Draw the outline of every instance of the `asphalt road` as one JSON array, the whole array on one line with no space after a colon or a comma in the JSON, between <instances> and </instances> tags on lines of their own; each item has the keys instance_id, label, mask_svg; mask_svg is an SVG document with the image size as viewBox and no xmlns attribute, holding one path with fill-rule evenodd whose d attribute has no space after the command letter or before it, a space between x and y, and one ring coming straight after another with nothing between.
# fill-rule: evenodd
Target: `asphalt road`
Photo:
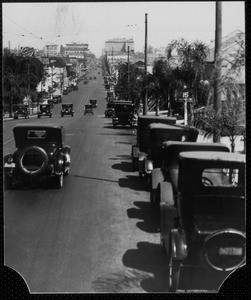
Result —
<instances>
[{"instance_id":1,"label":"asphalt road","mask_svg":"<svg viewBox=\"0 0 251 300\"><path fill-rule=\"evenodd\" d=\"M63 103L73 102L75 115L61 118L60 114L61 104L55 104L52 118L46 117L5 121L3 134L4 154L12 152L15 148L12 129L17 123L32 122L51 122L64 125L66 132L66 144L71 146L71 166L70 175L65 177L63 189L56 189L45 185L29 186L5 192L4 207L4 223L5 265L17 271L22 277L31 293L135 293L168 292L168 271L167 257L162 253L159 241L159 213L152 210L149 204L149 193L144 190L144 184L132 170L130 154L132 145L136 140L135 132L131 128L112 127L111 120L104 117L106 91L103 85L102 75L92 70L91 76L96 75L98 80L92 80L85 86L81 80L78 90L63 96ZM189 272L181 284L184 290L198 287L198 279L201 275ZM83 115L84 106L92 98L98 100L98 106L94 111L94 115ZM212 290L212 282L207 283L207 290Z\"/></svg>"}]
</instances>

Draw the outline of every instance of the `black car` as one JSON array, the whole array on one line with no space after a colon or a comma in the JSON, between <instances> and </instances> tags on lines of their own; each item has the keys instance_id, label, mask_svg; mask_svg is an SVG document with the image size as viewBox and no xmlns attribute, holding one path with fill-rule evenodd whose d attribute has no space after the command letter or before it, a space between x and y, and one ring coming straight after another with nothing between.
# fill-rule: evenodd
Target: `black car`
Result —
<instances>
[{"instance_id":1,"label":"black car","mask_svg":"<svg viewBox=\"0 0 251 300\"><path fill-rule=\"evenodd\" d=\"M18 119L20 117L29 118L29 116L28 105L22 105L20 106L15 110L13 118L16 119Z\"/></svg>"},{"instance_id":2,"label":"black car","mask_svg":"<svg viewBox=\"0 0 251 300\"><path fill-rule=\"evenodd\" d=\"M90 103L94 109L95 108L97 107L97 100L95 99L90 99Z\"/></svg>"},{"instance_id":3,"label":"black car","mask_svg":"<svg viewBox=\"0 0 251 300\"><path fill-rule=\"evenodd\" d=\"M135 105L130 101L125 101L121 100L119 101L114 101L114 108L115 114L113 117L112 121L113 127L117 127L115 126L120 125L124 126L129 125L133 128L135 127L137 120L135 113Z\"/></svg>"},{"instance_id":4,"label":"black car","mask_svg":"<svg viewBox=\"0 0 251 300\"><path fill-rule=\"evenodd\" d=\"M64 117L64 115L69 115L73 117L74 116L73 105L72 103L64 103L66 104L62 104L61 115L61 117Z\"/></svg>"},{"instance_id":5,"label":"black car","mask_svg":"<svg viewBox=\"0 0 251 300\"><path fill-rule=\"evenodd\" d=\"M38 118L41 118L41 116L49 116L50 118L52 117L51 106L50 104L44 104L40 105L40 111L38 113Z\"/></svg>"},{"instance_id":6,"label":"black car","mask_svg":"<svg viewBox=\"0 0 251 300\"><path fill-rule=\"evenodd\" d=\"M169 266L169 291L174 292L178 290L182 274L181 270L188 268L199 273L202 280L215 281L213 289L217 290L227 277L237 269L245 264L246 258L245 193L245 154L212 151L194 152L187 151L179 153L178 172L174 173L176 183L176 192L171 181L161 183L161 201L160 205L161 225L161 237L163 249L167 255L167 266Z\"/></svg>"},{"instance_id":7,"label":"black car","mask_svg":"<svg viewBox=\"0 0 251 300\"><path fill-rule=\"evenodd\" d=\"M58 188L62 188L63 184L64 175L68 175L71 161L70 156L70 146L64 144L65 135L63 127L59 125L43 124L36 123L32 124L24 124L15 126L13 132L16 145L16 149L13 154L9 154L4 157L4 164L5 186L6 189L11 189L20 184L22 186L23 183L37 181L40 177L49 178L53 177L54 185Z\"/></svg>"}]
</instances>

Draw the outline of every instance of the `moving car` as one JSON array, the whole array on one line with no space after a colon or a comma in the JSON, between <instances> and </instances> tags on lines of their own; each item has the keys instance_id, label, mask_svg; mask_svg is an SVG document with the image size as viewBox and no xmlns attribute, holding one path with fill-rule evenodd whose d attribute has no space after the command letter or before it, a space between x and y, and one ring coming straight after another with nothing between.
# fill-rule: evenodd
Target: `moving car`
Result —
<instances>
[{"instance_id":1,"label":"moving car","mask_svg":"<svg viewBox=\"0 0 251 300\"><path fill-rule=\"evenodd\" d=\"M90 103L94 109L95 108L97 107L97 100L93 99L90 99Z\"/></svg>"},{"instance_id":2,"label":"moving car","mask_svg":"<svg viewBox=\"0 0 251 300\"><path fill-rule=\"evenodd\" d=\"M71 115L72 117L74 116L73 105L72 103L64 103L66 104L62 104L61 115L61 117L64 117L64 115Z\"/></svg>"},{"instance_id":3,"label":"moving car","mask_svg":"<svg viewBox=\"0 0 251 300\"><path fill-rule=\"evenodd\" d=\"M113 117L112 121L113 127L116 127L118 125L126 126L127 125L131 126L133 129L137 123L137 118L135 114L135 106L131 101L127 101L119 100L113 102L114 106L115 114Z\"/></svg>"},{"instance_id":4,"label":"moving car","mask_svg":"<svg viewBox=\"0 0 251 300\"><path fill-rule=\"evenodd\" d=\"M15 110L13 118L16 119L18 119L20 117L29 118L29 116L28 105L20 105L17 110Z\"/></svg>"},{"instance_id":5,"label":"moving car","mask_svg":"<svg viewBox=\"0 0 251 300\"><path fill-rule=\"evenodd\" d=\"M178 168L177 192L174 192L173 185L169 182L163 182L160 207L161 211L161 237L163 249L167 255L167 265L169 265L169 291L174 292L178 290L183 268L187 267L194 270L200 271L200 277L205 278L209 281L213 279L215 283L215 289L218 290L223 281L234 271L245 264L246 258L245 200L245 155L241 154L212 151L188 151L179 153Z\"/></svg>"},{"instance_id":6,"label":"moving car","mask_svg":"<svg viewBox=\"0 0 251 300\"><path fill-rule=\"evenodd\" d=\"M41 177L52 178L55 186L58 188L62 188L63 184L64 176L69 174L70 165L71 161L70 156L70 146L64 144L65 135L63 127L59 125L43 124L36 123L32 124L28 124L16 125L13 130L14 137L16 145L16 149L13 154L9 154L4 157L4 163L5 185L6 189L11 189L19 184L21 185L25 182L30 181L28 182L35 181Z\"/></svg>"},{"instance_id":7,"label":"moving car","mask_svg":"<svg viewBox=\"0 0 251 300\"><path fill-rule=\"evenodd\" d=\"M93 106L90 104L86 104L85 106L84 115L88 114L92 114L93 116Z\"/></svg>"},{"instance_id":8,"label":"moving car","mask_svg":"<svg viewBox=\"0 0 251 300\"><path fill-rule=\"evenodd\" d=\"M41 118L41 116L49 116L50 118L52 117L51 106L50 104L44 104L40 105L40 111L38 113L38 118Z\"/></svg>"}]
</instances>

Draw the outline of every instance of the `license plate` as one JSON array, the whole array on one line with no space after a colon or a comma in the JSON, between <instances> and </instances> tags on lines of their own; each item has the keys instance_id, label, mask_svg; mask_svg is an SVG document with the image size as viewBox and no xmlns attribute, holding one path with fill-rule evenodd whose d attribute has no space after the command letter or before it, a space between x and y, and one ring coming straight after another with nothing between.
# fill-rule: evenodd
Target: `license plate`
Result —
<instances>
[{"instance_id":1,"label":"license plate","mask_svg":"<svg viewBox=\"0 0 251 300\"><path fill-rule=\"evenodd\" d=\"M240 256L243 254L243 250L242 248L232 247L223 247L225 248L220 247L219 250L219 255Z\"/></svg>"}]
</instances>

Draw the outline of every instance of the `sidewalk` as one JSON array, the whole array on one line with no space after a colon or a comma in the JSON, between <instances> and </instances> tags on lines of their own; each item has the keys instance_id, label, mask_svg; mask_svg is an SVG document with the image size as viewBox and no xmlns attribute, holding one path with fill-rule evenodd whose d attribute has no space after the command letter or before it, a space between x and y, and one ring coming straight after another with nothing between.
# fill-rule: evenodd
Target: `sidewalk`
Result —
<instances>
[{"instance_id":1,"label":"sidewalk","mask_svg":"<svg viewBox=\"0 0 251 300\"><path fill-rule=\"evenodd\" d=\"M3 121L13 120L14 118L13 117L9 117L9 113L7 113L3 115ZM30 119L32 117L37 117L37 113L32 114L34 115L29 115Z\"/></svg>"}]
</instances>

